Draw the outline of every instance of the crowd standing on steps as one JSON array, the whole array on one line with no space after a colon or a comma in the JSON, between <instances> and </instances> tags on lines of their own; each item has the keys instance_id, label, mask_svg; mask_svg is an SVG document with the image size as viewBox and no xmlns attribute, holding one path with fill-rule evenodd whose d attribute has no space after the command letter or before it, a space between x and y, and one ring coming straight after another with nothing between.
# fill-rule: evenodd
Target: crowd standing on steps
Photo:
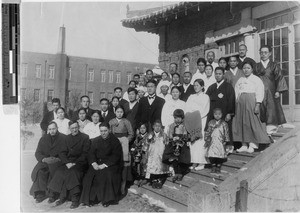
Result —
<instances>
[{"instance_id":1,"label":"crowd standing on steps","mask_svg":"<svg viewBox=\"0 0 300 213\"><path fill-rule=\"evenodd\" d=\"M148 183L155 189L161 189L169 176L173 182L185 181L184 176L191 171L195 172L210 167L212 174L222 173L222 164L227 161L227 156L234 151L252 153L258 150L261 144L268 144L272 141L270 135L278 126L286 122L280 102L280 94L288 89L278 64L270 60L271 48L263 45L260 49L261 62L257 63L246 55L248 47L243 44L239 46L239 56L230 56L228 60L221 57L216 64L214 51L208 51L206 58L197 59L197 70L193 72L186 70L180 75L178 71L178 65L174 62L169 65L169 72L161 73L161 80L155 76L152 70L147 70L144 76L135 75L125 92L121 87L115 87L112 101L102 97L99 109L90 109L90 98L84 94L80 99L80 106L78 110L66 113L58 98L53 98L52 103L53 110L45 114L40 125L43 133L36 150L35 155L38 162L32 172L31 177L33 182L30 193L38 204L48 198L48 202L59 206L68 200L72 201L70 209L77 208L80 204L90 206L100 203L105 207L116 204L125 196L129 187L134 183L140 187Z\"/></svg>"}]
</instances>

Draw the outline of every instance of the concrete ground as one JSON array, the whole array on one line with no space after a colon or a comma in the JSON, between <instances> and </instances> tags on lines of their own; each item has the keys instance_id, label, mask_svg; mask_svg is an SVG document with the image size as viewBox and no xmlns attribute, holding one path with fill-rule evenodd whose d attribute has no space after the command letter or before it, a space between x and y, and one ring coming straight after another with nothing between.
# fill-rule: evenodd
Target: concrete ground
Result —
<instances>
[{"instance_id":1,"label":"concrete ground","mask_svg":"<svg viewBox=\"0 0 300 213\"><path fill-rule=\"evenodd\" d=\"M134 190L130 190L125 198L120 201L118 205L114 205L104 208L101 204L91 207L80 206L76 209L72 210L68 207L71 205L71 202L67 202L62 205L58 207L55 207L54 204L48 204L47 199L41 203L36 204L32 196L29 195L29 190L31 186L32 182L30 176L33 168L37 162L34 156L34 153L38 142L41 136L41 132L39 126L31 126L26 128L34 133L34 137L30 138L26 144L25 149L21 151L21 211L24 212L89 212L114 212L118 211L123 212L149 212L168 211L162 204L156 201L150 200L146 197L136 194Z\"/></svg>"}]
</instances>

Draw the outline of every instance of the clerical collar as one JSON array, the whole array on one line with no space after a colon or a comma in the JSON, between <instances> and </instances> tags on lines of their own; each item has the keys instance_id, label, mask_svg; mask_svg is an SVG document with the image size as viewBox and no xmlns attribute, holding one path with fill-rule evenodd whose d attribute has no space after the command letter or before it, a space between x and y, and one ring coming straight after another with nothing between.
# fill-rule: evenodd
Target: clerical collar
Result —
<instances>
[{"instance_id":1,"label":"clerical collar","mask_svg":"<svg viewBox=\"0 0 300 213\"><path fill-rule=\"evenodd\" d=\"M268 59L265 61L261 60L262 65L266 68L270 60Z\"/></svg>"}]
</instances>

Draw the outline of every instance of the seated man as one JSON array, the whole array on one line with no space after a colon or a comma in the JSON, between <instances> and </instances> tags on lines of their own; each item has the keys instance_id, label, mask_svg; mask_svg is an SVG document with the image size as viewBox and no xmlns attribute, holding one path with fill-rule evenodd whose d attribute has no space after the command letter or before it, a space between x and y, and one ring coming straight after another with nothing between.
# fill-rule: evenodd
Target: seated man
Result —
<instances>
[{"instance_id":1,"label":"seated man","mask_svg":"<svg viewBox=\"0 0 300 213\"><path fill-rule=\"evenodd\" d=\"M101 202L104 207L117 203L120 193L121 182L122 160L123 156L122 149L121 145L119 141L113 134L109 132L109 125L105 122L100 124L100 129L101 135L92 140L91 147L88 156L89 169L84 178L83 183L83 188L81 197L80 202L86 205L92 205Z\"/></svg>"},{"instance_id":2,"label":"seated man","mask_svg":"<svg viewBox=\"0 0 300 213\"><path fill-rule=\"evenodd\" d=\"M30 194L36 199L36 203L39 203L46 199L49 196L48 202L51 203L55 201L56 196L52 193L49 194L47 188L48 184L54 175L58 167L62 165L59 155L66 140L66 136L58 132L58 128L55 122L51 121L48 125L48 134L44 135L40 140L36 149L35 156L38 162L34 168L31 175L32 180L33 184L30 190Z\"/></svg>"},{"instance_id":3,"label":"seated man","mask_svg":"<svg viewBox=\"0 0 300 213\"><path fill-rule=\"evenodd\" d=\"M87 155L90 147L89 136L83 133L79 132L79 125L76 120L69 122L69 126L71 134L66 136L66 144L62 149L59 155L61 160L64 165L58 168L48 187L53 192L60 194L59 199L56 203L56 206L63 204L67 200L68 194L72 202L70 208L73 209L79 207L79 201L81 189L81 184L84 173L87 169Z\"/></svg>"}]
</instances>

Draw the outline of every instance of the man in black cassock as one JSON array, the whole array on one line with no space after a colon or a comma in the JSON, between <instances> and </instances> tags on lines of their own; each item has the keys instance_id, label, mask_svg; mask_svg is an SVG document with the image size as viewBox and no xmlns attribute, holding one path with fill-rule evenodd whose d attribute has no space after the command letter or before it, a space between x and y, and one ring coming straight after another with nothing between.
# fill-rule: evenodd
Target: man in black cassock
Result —
<instances>
[{"instance_id":1,"label":"man in black cassock","mask_svg":"<svg viewBox=\"0 0 300 213\"><path fill-rule=\"evenodd\" d=\"M84 205L92 205L101 202L104 207L108 207L110 205L117 204L120 194L121 180L122 164L123 154L121 145L118 139L111 133L109 133L109 127L108 123L100 123L100 131L101 135L97 137L92 140L91 147L88 156L89 169L84 178L83 183L83 188L80 200Z\"/></svg>"},{"instance_id":2,"label":"man in black cassock","mask_svg":"<svg viewBox=\"0 0 300 213\"><path fill-rule=\"evenodd\" d=\"M90 146L89 136L79 131L79 125L76 120L69 122L69 126L71 134L66 136L66 142L61 151L59 155L63 165L57 169L57 170L49 184L48 188L53 191L60 194L59 199L56 203L56 206L63 204L67 199L68 197L71 199L72 203L70 207L72 209L79 207L79 200L80 196L82 179L84 174L88 167L87 160L87 156Z\"/></svg>"},{"instance_id":3,"label":"man in black cassock","mask_svg":"<svg viewBox=\"0 0 300 213\"><path fill-rule=\"evenodd\" d=\"M215 70L215 77L217 82L211 85L208 89L206 93L210 98L210 110L208 114L207 123L208 124L209 121L213 119L213 110L216 108L220 108L222 111L222 119L226 121L227 122L229 127L230 137L231 142L227 145L233 145L232 142L232 119L235 113L235 93L234 89L231 84L225 81L224 78L224 74L225 70L221 67L217 67ZM231 151L233 151L232 148L234 147L231 147ZM207 125L206 126L207 129Z\"/></svg>"},{"instance_id":4,"label":"man in black cassock","mask_svg":"<svg viewBox=\"0 0 300 213\"><path fill-rule=\"evenodd\" d=\"M58 167L62 165L59 155L61 151L66 139L65 135L58 132L58 128L56 123L52 121L48 125L48 134L44 135L40 140L36 149L35 156L38 162L34 168L32 172L31 177L33 184L30 190L30 194L36 199L36 203L40 203L48 197L49 197L48 203L53 203L57 198L54 193L49 193L47 188L49 183L54 175Z\"/></svg>"}]
</instances>

